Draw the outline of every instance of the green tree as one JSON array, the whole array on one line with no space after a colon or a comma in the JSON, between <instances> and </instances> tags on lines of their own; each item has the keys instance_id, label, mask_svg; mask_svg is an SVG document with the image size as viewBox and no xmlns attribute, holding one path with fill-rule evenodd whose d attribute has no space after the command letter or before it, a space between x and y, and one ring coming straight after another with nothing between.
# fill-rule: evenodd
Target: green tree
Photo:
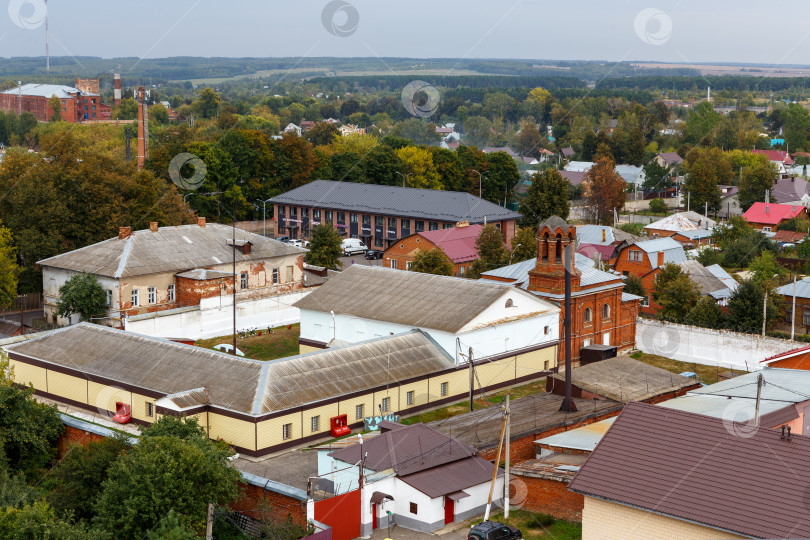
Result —
<instances>
[{"instance_id":1,"label":"green tree","mask_svg":"<svg viewBox=\"0 0 810 540\"><path fill-rule=\"evenodd\" d=\"M63 120L62 114L62 107L60 99L56 95L52 95L48 101L48 105L51 110L50 122L58 122Z\"/></svg>"},{"instance_id":2,"label":"green tree","mask_svg":"<svg viewBox=\"0 0 810 540\"><path fill-rule=\"evenodd\" d=\"M767 283L784 276L788 273L786 269L777 262L773 253L769 251L762 251L762 253L751 261L748 269L754 273L752 279L758 283L763 284Z\"/></svg>"},{"instance_id":3,"label":"green tree","mask_svg":"<svg viewBox=\"0 0 810 540\"><path fill-rule=\"evenodd\" d=\"M632 294L643 298L647 296L647 292L640 277L634 275L630 275L625 278L623 291L629 294Z\"/></svg>"},{"instance_id":4,"label":"green tree","mask_svg":"<svg viewBox=\"0 0 810 540\"><path fill-rule=\"evenodd\" d=\"M92 441L87 444L77 444L71 447L57 467L53 478L50 482L47 500L60 515L74 515L79 518L88 520L92 518L95 504L100 493L99 487L106 479L111 466L128 447L128 443L124 435Z\"/></svg>"},{"instance_id":5,"label":"green tree","mask_svg":"<svg viewBox=\"0 0 810 540\"><path fill-rule=\"evenodd\" d=\"M410 187L426 189L441 189L442 185L438 174L435 169L430 151L413 146L408 146L395 151L401 161L403 166L401 173L406 176L406 186Z\"/></svg>"},{"instance_id":6,"label":"green tree","mask_svg":"<svg viewBox=\"0 0 810 540\"><path fill-rule=\"evenodd\" d=\"M80 314L82 321L89 321L93 316L105 313L106 309L106 293L93 274L83 272L72 276L59 288L59 299L57 303L57 311L61 317L69 318L74 314Z\"/></svg>"},{"instance_id":7,"label":"green tree","mask_svg":"<svg viewBox=\"0 0 810 540\"><path fill-rule=\"evenodd\" d=\"M20 271L17 261L17 252L14 246L11 231L0 222L0 307L8 307L12 305L16 296L18 287L18 278Z\"/></svg>"},{"instance_id":8,"label":"green tree","mask_svg":"<svg viewBox=\"0 0 810 540\"><path fill-rule=\"evenodd\" d=\"M487 173L483 180L483 198L492 202L500 203L510 196L510 195L520 179L520 173L515 161L510 155L505 152L496 152L488 155L487 164Z\"/></svg>"},{"instance_id":9,"label":"green tree","mask_svg":"<svg viewBox=\"0 0 810 540\"><path fill-rule=\"evenodd\" d=\"M671 168L667 166L661 166L656 160L652 160L643 167L645 178L643 188L648 191L662 191L672 186L673 185L671 177Z\"/></svg>"},{"instance_id":10,"label":"green tree","mask_svg":"<svg viewBox=\"0 0 810 540\"><path fill-rule=\"evenodd\" d=\"M164 105L160 103L156 103L149 108L149 121L159 125L169 124L169 116L168 111Z\"/></svg>"},{"instance_id":11,"label":"green tree","mask_svg":"<svg viewBox=\"0 0 810 540\"><path fill-rule=\"evenodd\" d=\"M657 198L651 200L649 204L650 211L654 214L666 214L668 207L666 203L663 199Z\"/></svg>"},{"instance_id":12,"label":"green tree","mask_svg":"<svg viewBox=\"0 0 810 540\"><path fill-rule=\"evenodd\" d=\"M491 134L490 130L492 126L491 122L486 118L482 116L471 116L463 124L464 131L466 135L465 140L471 144L478 147L483 147L487 145Z\"/></svg>"},{"instance_id":13,"label":"green tree","mask_svg":"<svg viewBox=\"0 0 810 540\"><path fill-rule=\"evenodd\" d=\"M339 129L333 124L325 122L317 122L305 135L306 140L316 146L325 146L331 144L339 135Z\"/></svg>"},{"instance_id":14,"label":"green tree","mask_svg":"<svg viewBox=\"0 0 810 540\"><path fill-rule=\"evenodd\" d=\"M764 287L753 280L742 280L730 299L728 305L728 328L734 331L748 333L759 334L762 328L764 295ZM780 316L780 305L776 295L769 295L767 327L770 327Z\"/></svg>"},{"instance_id":15,"label":"green tree","mask_svg":"<svg viewBox=\"0 0 810 540\"><path fill-rule=\"evenodd\" d=\"M107 535L102 535L88 531L80 524L74 524L67 520L59 519L52 508L45 501L38 501L31 504L27 504L19 508L11 507L0 508L0 537L6 540L86 540L96 538L103 538Z\"/></svg>"},{"instance_id":16,"label":"green tree","mask_svg":"<svg viewBox=\"0 0 810 540\"><path fill-rule=\"evenodd\" d=\"M700 249L697 257L697 261L702 265L707 267L716 264L723 264L724 260L724 256L722 252L716 249L709 247L705 247L707 248Z\"/></svg>"},{"instance_id":17,"label":"green tree","mask_svg":"<svg viewBox=\"0 0 810 540\"><path fill-rule=\"evenodd\" d=\"M501 231L492 224L488 224L482 230L475 243L477 252L479 257L470 267L467 277L474 279L478 279L482 273L506 265L510 255L504 244Z\"/></svg>"},{"instance_id":18,"label":"green tree","mask_svg":"<svg viewBox=\"0 0 810 540\"><path fill-rule=\"evenodd\" d=\"M161 520L157 528L146 533L146 540L194 540L198 536L181 524L179 518L174 510L170 510Z\"/></svg>"},{"instance_id":19,"label":"green tree","mask_svg":"<svg viewBox=\"0 0 810 540\"><path fill-rule=\"evenodd\" d=\"M154 435L146 427L139 443L122 455L110 467L107 478L102 484L96 507L95 524L108 531L115 531L118 538L129 539L140 538L159 524L164 515L171 509L176 513L182 525L199 533L205 528L207 503L226 504L236 499L240 491L240 473L227 462L233 451L223 442L209 440L195 419L185 421L197 427L196 434L183 438L172 435ZM155 424L157 433L161 431L162 417Z\"/></svg>"},{"instance_id":20,"label":"green tree","mask_svg":"<svg viewBox=\"0 0 810 540\"><path fill-rule=\"evenodd\" d=\"M778 174L774 166L768 161L763 160L750 167L745 167L741 169L738 185L739 186L738 199L740 207L745 211L756 202L763 201L767 190L773 190L774 180Z\"/></svg>"},{"instance_id":21,"label":"green tree","mask_svg":"<svg viewBox=\"0 0 810 540\"><path fill-rule=\"evenodd\" d=\"M454 264L441 248L437 247L430 250L419 250L414 257L410 270L416 272L439 275L450 276L454 275Z\"/></svg>"},{"instance_id":22,"label":"green tree","mask_svg":"<svg viewBox=\"0 0 810 540\"><path fill-rule=\"evenodd\" d=\"M720 120L720 116L714 109L711 103L703 101L690 112L687 121L687 126L684 141L695 145L707 146L712 144L714 136L714 132Z\"/></svg>"},{"instance_id":23,"label":"green tree","mask_svg":"<svg viewBox=\"0 0 810 540\"><path fill-rule=\"evenodd\" d=\"M547 169L532 175L530 185L525 196L519 204L519 211L523 216L520 222L521 226L536 229L541 222L554 215L560 216L564 220L568 218L570 209L568 200L569 190L569 183L557 170Z\"/></svg>"},{"instance_id":24,"label":"green tree","mask_svg":"<svg viewBox=\"0 0 810 540\"><path fill-rule=\"evenodd\" d=\"M55 407L36 401L33 388L15 386L13 370L9 366L7 355L0 350L0 456L4 456L4 461L14 470L20 471L31 477L35 476L40 469L49 464L56 454L56 443L65 428Z\"/></svg>"},{"instance_id":25,"label":"green tree","mask_svg":"<svg viewBox=\"0 0 810 540\"><path fill-rule=\"evenodd\" d=\"M537 255L537 249L536 226L528 226L519 229L511 241L511 246L512 252L510 256L510 261L514 263L525 261L531 259L536 259Z\"/></svg>"},{"instance_id":26,"label":"green tree","mask_svg":"<svg viewBox=\"0 0 810 540\"><path fill-rule=\"evenodd\" d=\"M688 313L684 319L684 323L695 326L716 329L724 327L725 314L722 309L712 297L708 296L703 296Z\"/></svg>"},{"instance_id":27,"label":"green tree","mask_svg":"<svg viewBox=\"0 0 810 540\"><path fill-rule=\"evenodd\" d=\"M810 220L803 216L801 217L797 217L782 221L778 226L778 230L790 231L799 232L810 233Z\"/></svg>"},{"instance_id":28,"label":"green tree","mask_svg":"<svg viewBox=\"0 0 810 540\"><path fill-rule=\"evenodd\" d=\"M203 118L212 118L216 117L219 111L219 107L222 102L221 98L213 89L206 87L200 93L197 99L192 104L192 109L195 114Z\"/></svg>"},{"instance_id":29,"label":"green tree","mask_svg":"<svg viewBox=\"0 0 810 540\"><path fill-rule=\"evenodd\" d=\"M527 122L521 125L516 148L517 153L522 156L539 157L543 138L535 123Z\"/></svg>"},{"instance_id":30,"label":"green tree","mask_svg":"<svg viewBox=\"0 0 810 540\"><path fill-rule=\"evenodd\" d=\"M338 270L342 265L340 258L342 255L342 237L332 225L324 223L316 226L312 230L312 237L308 253L305 256L305 262L315 266L319 266L334 270Z\"/></svg>"},{"instance_id":31,"label":"green tree","mask_svg":"<svg viewBox=\"0 0 810 540\"><path fill-rule=\"evenodd\" d=\"M619 225L618 229L622 231L626 232L635 236L642 236L644 232L644 223L625 223L620 225Z\"/></svg>"},{"instance_id":32,"label":"green tree","mask_svg":"<svg viewBox=\"0 0 810 540\"><path fill-rule=\"evenodd\" d=\"M688 160L684 163L687 173L684 185L684 190L689 196L691 208L703 209L707 202L709 211L719 211L721 195L718 185L731 185L733 174L730 159L727 154L716 148L696 148L686 156Z\"/></svg>"},{"instance_id":33,"label":"green tree","mask_svg":"<svg viewBox=\"0 0 810 540\"><path fill-rule=\"evenodd\" d=\"M807 141L807 134L810 129L810 115L803 105L796 103L790 103L782 114L784 125L784 131L785 141L791 152L799 151L804 149Z\"/></svg>"},{"instance_id":34,"label":"green tree","mask_svg":"<svg viewBox=\"0 0 810 540\"><path fill-rule=\"evenodd\" d=\"M597 223L608 224L612 222L614 209L621 210L624 206L625 200L626 182L615 170L614 163L610 157L598 156L594 165L588 172L583 182L584 196L591 213L591 219Z\"/></svg>"},{"instance_id":35,"label":"green tree","mask_svg":"<svg viewBox=\"0 0 810 540\"><path fill-rule=\"evenodd\" d=\"M138 103L132 98L124 98L119 103L112 111L112 118L120 120L133 120L138 118Z\"/></svg>"},{"instance_id":36,"label":"green tree","mask_svg":"<svg viewBox=\"0 0 810 540\"><path fill-rule=\"evenodd\" d=\"M659 277L666 275L662 272L656 276L654 298L662 306L657 315L659 319L674 322L682 322L697 303L700 297L699 289L686 273L680 272L668 279L659 281Z\"/></svg>"}]
</instances>

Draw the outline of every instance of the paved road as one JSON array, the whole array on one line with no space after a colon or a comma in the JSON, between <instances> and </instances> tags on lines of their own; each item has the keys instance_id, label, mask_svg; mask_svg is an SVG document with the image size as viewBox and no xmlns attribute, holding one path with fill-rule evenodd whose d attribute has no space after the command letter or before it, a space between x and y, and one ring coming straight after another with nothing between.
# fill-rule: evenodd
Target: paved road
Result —
<instances>
[{"instance_id":1,"label":"paved road","mask_svg":"<svg viewBox=\"0 0 810 540\"><path fill-rule=\"evenodd\" d=\"M340 259L343 265L343 269L347 268L353 264L360 264L368 266L383 266L383 262L381 259L373 260L366 260L363 254L358 254L353 256L341 257Z\"/></svg>"}]
</instances>

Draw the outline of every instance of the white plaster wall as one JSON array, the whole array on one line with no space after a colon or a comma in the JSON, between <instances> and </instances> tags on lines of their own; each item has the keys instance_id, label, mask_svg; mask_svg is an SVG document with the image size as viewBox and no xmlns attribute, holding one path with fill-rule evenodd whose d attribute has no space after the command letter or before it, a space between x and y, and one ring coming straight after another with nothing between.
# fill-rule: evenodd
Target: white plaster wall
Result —
<instances>
[{"instance_id":1,"label":"white plaster wall","mask_svg":"<svg viewBox=\"0 0 810 540\"><path fill-rule=\"evenodd\" d=\"M199 309L187 310L182 309L137 316L125 319L125 330L157 337L179 337L191 339L202 339L224 335L231 333L233 326L232 296L206 298L201 300ZM296 323L300 321L300 310L292 305L312 291L304 290L260 299L244 300L237 299L237 330L253 328L264 330L270 327Z\"/></svg>"},{"instance_id":2,"label":"white plaster wall","mask_svg":"<svg viewBox=\"0 0 810 540\"><path fill-rule=\"evenodd\" d=\"M636 347L646 353L654 354L681 361L752 371L761 369L761 361L771 356L797 348L797 343L791 341L740 333L667 323L640 318L637 322Z\"/></svg>"},{"instance_id":3,"label":"white plaster wall","mask_svg":"<svg viewBox=\"0 0 810 540\"><path fill-rule=\"evenodd\" d=\"M490 486L490 482L486 482L481 484L467 488L463 490L471 496L455 502L455 514L457 515L462 513L479 507L486 504L489 494ZM504 476L496 478L493 493L493 502L499 502L503 498L504 482ZM502 504L493 504L493 507L502 507Z\"/></svg>"},{"instance_id":4,"label":"white plaster wall","mask_svg":"<svg viewBox=\"0 0 810 540\"><path fill-rule=\"evenodd\" d=\"M559 316L556 310L551 313L492 326L488 326L457 334L426 328L419 328L427 333L453 358L457 358L456 338L460 338L462 351L466 356L469 346L473 347L474 354L478 359L545 342L556 342L559 338ZM413 330L414 327L394 323L364 319L350 315L335 313L334 324L330 313L308 310L301 310L301 338L328 343L334 337L338 340L353 343ZM549 335L544 334L545 326L549 327Z\"/></svg>"},{"instance_id":5,"label":"white plaster wall","mask_svg":"<svg viewBox=\"0 0 810 540\"><path fill-rule=\"evenodd\" d=\"M80 273L75 271L45 266L43 266L43 281L44 307L46 319L52 323L52 315L56 313L56 305L59 299L59 290L71 277ZM107 311L107 315L111 317L118 317L118 309L120 308L119 295L119 280L103 276L96 276L96 279L104 290L109 290L113 292L113 303ZM56 324L63 325L74 324L80 321L80 315L74 315L69 319L57 316Z\"/></svg>"},{"instance_id":6,"label":"white plaster wall","mask_svg":"<svg viewBox=\"0 0 810 540\"><path fill-rule=\"evenodd\" d=\"M429 524L444 520L444 515L443 498L432 499L396 477L394 488L395 493L389 493L395 498L394 505L395 521L397 516L400 515ZM410 513L410 502L417 503L417 514L415 515Z\"/></svg>"}]
</instances>

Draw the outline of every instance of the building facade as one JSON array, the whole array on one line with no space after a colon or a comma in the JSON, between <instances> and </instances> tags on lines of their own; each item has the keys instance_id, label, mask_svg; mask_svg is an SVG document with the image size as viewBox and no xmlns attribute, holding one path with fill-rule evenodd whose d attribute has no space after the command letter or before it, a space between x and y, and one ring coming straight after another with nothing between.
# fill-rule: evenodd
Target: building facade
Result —
<instances>
[{"instance_id":1,"label":"building facade","mask_svg":"<svg viewBox=\"0 0 810 540\"><path fill-rule=\"evenodd\" d=\"M99 92L99 79L82 79L76 78L75 87L47 84L28 84L0 92L0 110L9 113L20 114L27 111L32 114L41 122L49 122L54 114L49 102L54 95L60 100L62 120L71 123L96 120L109 119L112 109L107 105L103 104Z\"/></svg>"},{"instance_id":2,"label":"building facade","mask_svg":"<svg viewBox=\"0 0 810 540\"><path fill-rule=\"evenodd\" d=\"M384 252L383 263L385 267L394 269L409 270L416 254L421 251L429 251L436 248L441 249L453 263L455 276L464 277L472 263L479 258L475 243L483 228L481 225L470 225L466 222L460 222L454 228L431 231L424 231L413 234L394 243Z\"/></svg>"},{"instance_id":3,"label":"building facade","mask_svg":"<svg viewBox=\"0 0 810 540\"><path fill-rule=\"evenodd\" d=\"M369 248L386 249L401 239L420 232L453 228L458 222L466 221L472 224L492 223L502 231L505 243L509 244L516 231L516 222L522 215L467 193L321 180L315 180L272 199L277 235L286 235L292 238L308 238L313 227L323 223L333 225L345 238L361 238Z\"/></svg>"},{"instance_id":4,"label":"building facade","mask_svg":"<svg viewBox=\"0 0 810 540\"><path fill-rule=\"evenodd\" d=\"M633 243L624 242L615 249L615 257L611 262L613 269L625 276L636 276L640 278L648 295L642 300L641 307L642 313L654 314L662 307L653 301L652 296L656 276L664 265L668 263L681 263L687 260L683 247L676 241L669 237Z\"/></svg>"}]
</instances>

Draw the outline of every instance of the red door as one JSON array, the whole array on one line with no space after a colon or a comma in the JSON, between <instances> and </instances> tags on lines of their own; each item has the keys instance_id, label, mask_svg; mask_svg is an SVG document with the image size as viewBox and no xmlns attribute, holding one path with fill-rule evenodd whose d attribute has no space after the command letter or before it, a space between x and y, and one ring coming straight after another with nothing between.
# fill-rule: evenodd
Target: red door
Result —
<instances>
[{"instance_id":1,"label":"red door","mask_svg":"<svg viewBox=\"0 0 810 540\"><path fill-rule=\"evenodd\" d=\"M371 511L372 509L372 516L373 522L372 529L375 530L378 528L377 506L377 504L372 504Z\"/></svg>"},{"instance_id":2,"label":"red door","mask_svg":"<svg viewBox=\"0 0 810 540\"><path fill-rule=\"evenodd\" d=\"M454 519L454 500L447 497L445 499L445 524L453 523Z\"/></svg>"}]
</instances>

